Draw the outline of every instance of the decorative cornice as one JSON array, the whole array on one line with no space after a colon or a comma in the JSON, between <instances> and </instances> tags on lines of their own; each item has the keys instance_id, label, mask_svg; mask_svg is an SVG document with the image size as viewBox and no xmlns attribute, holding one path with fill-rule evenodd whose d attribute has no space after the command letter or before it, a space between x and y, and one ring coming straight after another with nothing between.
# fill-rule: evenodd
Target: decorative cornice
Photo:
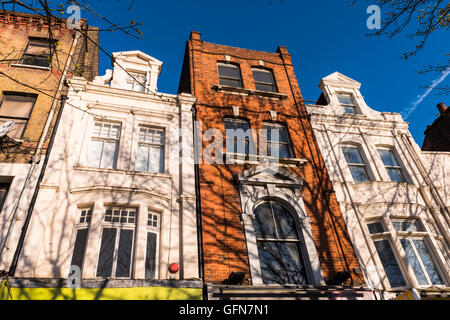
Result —
<instances>
[{"instance_id":1,"label":"decorative cornice","mask_svg":"<svg viewBox=\"0 0 450 320\"><path fill-rule=\"evenodd\" d=\"M140 194L144 194L153 197L155 197L166 200L170 200L171 199L169 195L141 188L128 188L124 187L106 186L100 186L90 186L74 188L70 188L70 193L75 194L79 193L100 192L110 192L125 193L129 194L131 193Z\"/></svg>"}]
</instances>

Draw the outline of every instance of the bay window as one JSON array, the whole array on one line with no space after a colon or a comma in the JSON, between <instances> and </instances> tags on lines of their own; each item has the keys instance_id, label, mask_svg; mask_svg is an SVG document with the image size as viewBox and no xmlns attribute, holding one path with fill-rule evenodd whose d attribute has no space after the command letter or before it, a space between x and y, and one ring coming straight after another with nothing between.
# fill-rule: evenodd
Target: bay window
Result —
<instances>
[{"instance_id":1,"label":"bay window","mask_svg":"<svg viewBox=\"0 0 450 320\"><path fill-rule=\"evenodd\" d=\"M100 252L99 252L97 268L97 277L101 277L108 278L112 277L119 278L130 278L133 255L136 222L137 216L137 209L133 208L109 207L106 211L102 225L102 232Z\"/></svg>"}]
</instances>

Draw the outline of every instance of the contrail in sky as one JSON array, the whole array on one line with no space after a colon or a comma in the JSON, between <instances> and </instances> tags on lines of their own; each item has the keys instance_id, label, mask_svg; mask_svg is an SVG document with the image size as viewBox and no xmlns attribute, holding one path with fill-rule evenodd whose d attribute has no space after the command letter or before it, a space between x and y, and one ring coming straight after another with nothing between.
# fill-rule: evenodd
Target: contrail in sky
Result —
<instances>
[{"instance_id":1,"label":"contrail in sky","mask_svg":"<svg viewBox=\"0 0 450 320\"><path fill-rule=\"evenodd\" d=\"M402 112L402 115L405 120L415 111L419 104L423 102L423 101L439 84L443 82L450 73L450 67L448 67L442 74L439 78L434 80L431 84L429 88L423 94L418 96L416 101L414 101L410 107L406 109Z\"/></svg>"}]
</instances>

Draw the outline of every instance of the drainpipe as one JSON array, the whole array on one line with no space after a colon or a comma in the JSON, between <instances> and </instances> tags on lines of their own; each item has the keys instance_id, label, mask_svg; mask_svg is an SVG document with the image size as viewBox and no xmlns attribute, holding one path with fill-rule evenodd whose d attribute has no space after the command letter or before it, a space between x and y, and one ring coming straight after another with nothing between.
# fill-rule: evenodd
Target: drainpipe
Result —
<instances>
[{"instance_id":1,"label":"drainpipe","mask_svg":"<svg viewBox=\"0 0 450 320\"><path fill-rule=\"evenodd\" d=\"M193 136L194 142L194 162L195 179L196 201L196 208L197 230L198 256L199 262L198 269L199 267L199 276L203 282L203 299L206 300L208 295L207 290L206 282L204 274L204 269L203 246L202 226L201 207L201 201L200 197L201 195L200 191L199 166L199 159L198 146L197 144L199 140L196 123L197 113L196 108L194 104L193 109L193 128L194 132Z\"/></svg>"},{"instance_id":2,"label":"drainpipe","mask_svg":"<svg viewBox=\"0 0 450 320\"><path fill-rule=\"evenodd\" d=\"M26 234L34 207L39 191L40 185L43 179L46 167L48 163L50 153L53 145L57 129L61 118L64 102L62 98L61 105L49 143L42 168L31 200L19 240L8 274L10 276L14 276L18 262L23 246ZM40 155L41 155L44 143L55 114L58 99L57 98L58 93L61 92L75 51L80 35L79 31L75 31L76 33L73 41L71 47L57 90L53 99L52 106L50 111L40 140L34 156L33 155L32 165L30 169L30 176L39 161ZM4 243L7 244L7 239Z\"/></svg>"}]
</instances>

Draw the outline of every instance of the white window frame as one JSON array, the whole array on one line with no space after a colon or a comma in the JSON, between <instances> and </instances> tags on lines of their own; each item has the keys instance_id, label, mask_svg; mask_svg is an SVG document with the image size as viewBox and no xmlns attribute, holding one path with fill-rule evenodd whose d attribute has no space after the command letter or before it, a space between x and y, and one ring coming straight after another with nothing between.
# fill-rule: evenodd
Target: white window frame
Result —
<instances>
[{"instance_id":1,"label":"white window frame","mask_svg":"<svg viewBox=\"0 0 450 320\"><path fill-rule=\"evenodd\" d=\"M121 144L122 133L123 127L122 123L117 121L99 120L94 120L90 129L89 139L86 150L86 165L90 167L101 169L108 169L113 170L117 169L119 155ZM113 168L104 168L101 166L103 155L103 149L101 155L100 162L98 166L94 166L90 165L89 160L89 154L91 150L92 141L115 142L116 146L115 152L113 160ZM103 124L119 125L119 134L117 138L104 137L98 136L94 136L94 131L95 125L101 123L103 128Z\"/></svg>"},{"instance_id":2,"label":"white window frame","mask_svg":"<svg viewBox=\"0 0 450 320\"><path fill-rule=\"evenodd\" d=\"M360 113L356 102L353 94L352 93L340 92L338 93L336 93L337 98L342 110L344 114L358 114ZM352 104L345 104L341 102L339 98L343 96L349 96L351 101L352 101ZM345 108L351 108L354 112L348 113L350 112L346 112Z\"/></svg>"},{"instance_id":3,"label":"white window frame","mask_svg":"<svg viewBox=\"0 0 450 320\"><path fill-rule=\"evenodd\" d=\"M429 238L430 236L421 220L416 218L391 218L391 222L397 238L400 243L401 253L405 257L405 261L409 264L410 263L405 251L400 241L403 240L408 240L412 247L414 253L416 257L428 283L427 285L421 285L418 280L416 275L411 267L412 274L409 276L414 277L415 281L419 287L428 287L432 286L445 287L446 280L444 276L440 265L438 261ZM443 285L438 285L432 284L431 280L414 243L413 244L412 240L422 240L424 243L429 255L438 274ZM418 224L419 231L399 231L395 229L394 224L396 222L410 222Z\"/></svg>"},{"instance_id":4,"label":"white window frame","mask_svg":"<svg viewBox=\"0 0 450 320\"><path fill-rule=\"evenodd\" d=\"M392 289L397 289L401 290L409 288L409 280L408 276L401 259L398 251L396 247L390 231L385 222L382 218L376 218L374 219L369 219L365 221L369 236L372 240L373 249L376 254L375 260L377 261L377 265L375 266L383 275L384 280L380 279L387 286ZM388 241L395 259L400 270L404 281L406 286L392 287L388 279L387 274L382 262L375 244L376 241ZM374 223L381 223L384 231L380 233L375 233L371 234L368 225Z\"/></svg>"},{"instance_id":5,"label":"white window frame","mask_svg":"<svg viewBox=\"0 0 450 320\"><path fill-rule=\"evenodd\" d=\"M386 281L380 280L389 288L397 290L404 290L413 287L427 288L432 286L445 287L448 283L447 279L444 275L443 269L436 254L437 250L432 243L431 236L421 218L409 217L401 217L393 216L384 218L372 218L365 221L368 233L372 239L373 249L376 253L375 241L380 240L388 240L390 245L407 286L403 287L391 287L386 274L382 263L380 257L376 255L377 267L385 277ZM416 256L428 282L428 285L420 285L414 271L411 266L405 251L401 243L401 239L412 240L422 240L424 243L443 285L433 285L414 244L412 243L413 252ZM417 223L420 231L397 231L394 226L394 222L412 222ZM385 231L382 233L370 234L369 230L367 225L376 222L381 222ZM443 237L435 236L442 240Z\"/></svg>"},{"instance_id":6,"label":"white window frame","mask_svg":"<svg viewBox=\"0 0 450 320\"><path fill-rule=\"evenodd\" d=\"M301 192L303 181L300 177L282 168L270 163L266 163L240 173L238 177L240 184L240 195L242 210L242 217L246 239L251 279L253 285L263 285L254 224L255 217L254 210L261 201L263 202L268 199L272 199L284 203L291 212L298 225L298 232L300 239L301 252L306 272L308 283L314 285L326 285L325 281L323 277L318 253L313 239L310 219L307 215ZM275 177L271 178L265 176L254 181L254 177L258 177L259 174L267 171L272 174L276 173L285 177L282 179ZM292 188L294 194L288 194L285 189L288 186ZM261 190L261 185L265 185L265 189Z\"/></svg>"},{"instance_id":7,"label":"white window frame","mask_svg":"<svg viewBox=\"0 0 450 320\"><path fill-rule=\"evenodd\" d=\"M256 90L262 91L278 93L278 88L276 82L275 76L274 75L273 70L268 69L259 67L252 67L252 74L254 79L255 87L255 89L257 84L273 86L274 88L274 90L273 91L269 91L258 89ZM270 74L273 80L273 83L258 81L255 78L254 74L255 70L257 72L266 73Z\"/></svg>"},{"instance_id":8,"label":"white window frame","mask_svg":"<svg viewBox=\"0 0 450 320\"><path fill-rule=\"evenodd\" d=\"M134 275L134 268L136 256L136 251L135 253L138 225L139 207L135 206L106 205L105 205L103 214L102 219L99 246L97 250L96 259L96 263L94 271L95 273L95 278L100 279L106 279L103 277L97 276L98 266L100 258L100 253L102 245L102 240L104 229L110 229L114 228L116 229L114 253L113 254L113 263L110 277L107 277L107 279L132 279ZM133 230L133 238L131 251L130 264L130 273L128 277L116 277L115 274L117 269L118 255L120 239L120 230ZM124 210L129 211L133 210L136 212L134 224L128 223L117 222L113 222L105 221L106 215L107 210Z\"/></svg>"},{"instance_id":9,"label":"white window frame","mask_svg":"<svg viewBox=\"0 0 450 320\"><path fill-rule=\"evenodd\" d=\"M162 156L163 158L161 162L163 166L162 170L158 172L154 172L150 171L148 167L145 171L138 171L141 172L160 174L164 174L167 170L167 164L166 160L168 152L167 147L167 132L166 128L150 125L142 124L138 126L136 131L137 135L137 143L134 162L134 171L138 172L137 171L137 159L139 152L139 146L143 146L151 148L154 147L161 147L162 151ZM142 128L153 130L162 131L163 142L162 144L158 144L150 142L144 142L140 140L140 133Z\"/></svg>"},{"instance_id":10,"label":"white window frame","mask_svg":"<svg viewBox=\"0 0 450 320\"><path fill-rule=\"evenodd\" d=\"M272 156L269 152L269 144L274 144L283 145L287 146L287 148L289 153L289 157L287 158L293 158L294 154L289 132L287 124L284 124L272 122L264 122L263 124L264 128L266 131L266 149L268 157ZM285 134L287 138L287 142L279 142L281 141L276 142L272 141L268 141L266 126L269 127L275 128L279 128L280 130L284 130Z\"/></svg>"},{"instance_id":11,"label":"white window frame","mask_svg":"<svg viewBox=\"0 0 450 320\"><path fill-rule=\"evenodd\" d=\"M148 233L152 233L156 235L156 239L155 264L155 278L153 279L159 279L159 270L160 262L159 264L160 248L161 222L162 212L156 211L151 208L147 208L147 217L146 221L148 222L149 218L147 218L151 215L156 216L158 220L157 221L157 225L156 227L152 225L151 227L147 222L146 227L146 236L145 238L147 242ZM147 258L147 254L146 250L145 250L144 263L144 277L146 277L145 272L145 265ZM145 249L146 248L147 243L146 241L145 245Z\"/></svg>"},{"instance_id":12,"label":"white window frame","mask_svg":"<svg viewBox=\"0 0 450 320\"><path fill-rule=\"evenodd\" d=\"M408 183L409 179L408 180L407 175L404 167L400 160L398 155L394 149L395 148L389 147L379 146L375 149L377 149L378 156L380 157L381 162L383 165L386 171L387 176L388 176L390 181L393 182L390 177L389 174L388 169L394 169L399 170L404 181L399 183ZM392 166L384 164L380 154L380 150L386 151L390 151L392 155L394 160L397 164L397 166Z\"/></svg>"},{"instance_id":13,"label":"white window frame","mask_svg":"<svg viewBox=\"0 0 450 320\"><path fill-rule=\"evenodd\" d=\"M343 143L345 144L340 144L340 151L342 154L343 159L345 162L347 166L353 181L355 183L365 183L373 181L373 177L369 167L367 159L365 155L364 151L361 146L354 144L347 144ZM351 148L356 149L363 163L349 163L345 157L343 149L344 147L347 148ZM365 171L368 178L368 180L366 181L355 181L351 168L352 166L356 167L360 167L364 168Z\"/></svg>"},{"instance_id":14,"label":"white window frame","mask_svg":"<svg viewBox=\"0 0 450 320\"><path fill-rule=\"evenodd\" d=\"M147 90L147 86L149 82L148 76L148 72L141 72L137 71L127 70L126 75L126 79L127 89L131 91L145 93ZM134 77L135 79L132 78Z\"/></svg>"},{"instance_id":15,"label":"white window frame","mask_svg":"<svg viewBox=\"0 0 450 320\"><path fill-rule=\"evenodd\" d=\"M76 239L79 230L87 229L87 233L85 249L83 259L83 264L81 270L81 275L83 275L83 270L86 268L85 261L89 248L89 236L91 229L91 225L94 212L94 205L85 205L77 207L76 213L76 220L74 226L72 237L71 246L71 250L70 263L72 260L76 243ZM81 222L82 212L85 211L91 211L90 218L91 218L89 222L87 221ZM69 269L73 266L69 265Z\"/></svg>"},{"instance_id":16,"label":"white window frame","mask_svg":"<svg viewBox=\"0 0 450 320\"><path fill-rule=\"evenodd\" d=\"M240 65L234 63L218 62L217 63L217 70L219 81L219 85L220 83L220 79L222 78L231 80L235 81L238 80L240 81L240 85L238 86L232 86L230 87L239 88L243 88L243 84L242 73L240 66ZM237 69L239 73L239 79L230 77L228 76L221 75L219 70L219 66L227 67L231 67L230 66Z\"/></svg>"},{"instance_id":17,"label":"white window frame","mask_svg":"<svg viewBox=\"0 0 450 320\"><path fill-rule=\"evenodd\" d=\"M243 119L235 118L224 118L225 145L225 150L226 154L233 155L237 155L247 157L256 155L257 150L256 149L256 145L254 141L253 132L249 121ZM237 123L244 124L248 126L247 130L244 130L244 153L240 153L238 147L240 142L241 144L243 139L240 139L236 136L233 137L233 151L229 150L227 145L229 138L227 134L227 129L226 122L231 123ZM245 148L248 144L248 153L245 152ZM250 134L246 133L250 132Z\"/></svg>"}]
</instances>

